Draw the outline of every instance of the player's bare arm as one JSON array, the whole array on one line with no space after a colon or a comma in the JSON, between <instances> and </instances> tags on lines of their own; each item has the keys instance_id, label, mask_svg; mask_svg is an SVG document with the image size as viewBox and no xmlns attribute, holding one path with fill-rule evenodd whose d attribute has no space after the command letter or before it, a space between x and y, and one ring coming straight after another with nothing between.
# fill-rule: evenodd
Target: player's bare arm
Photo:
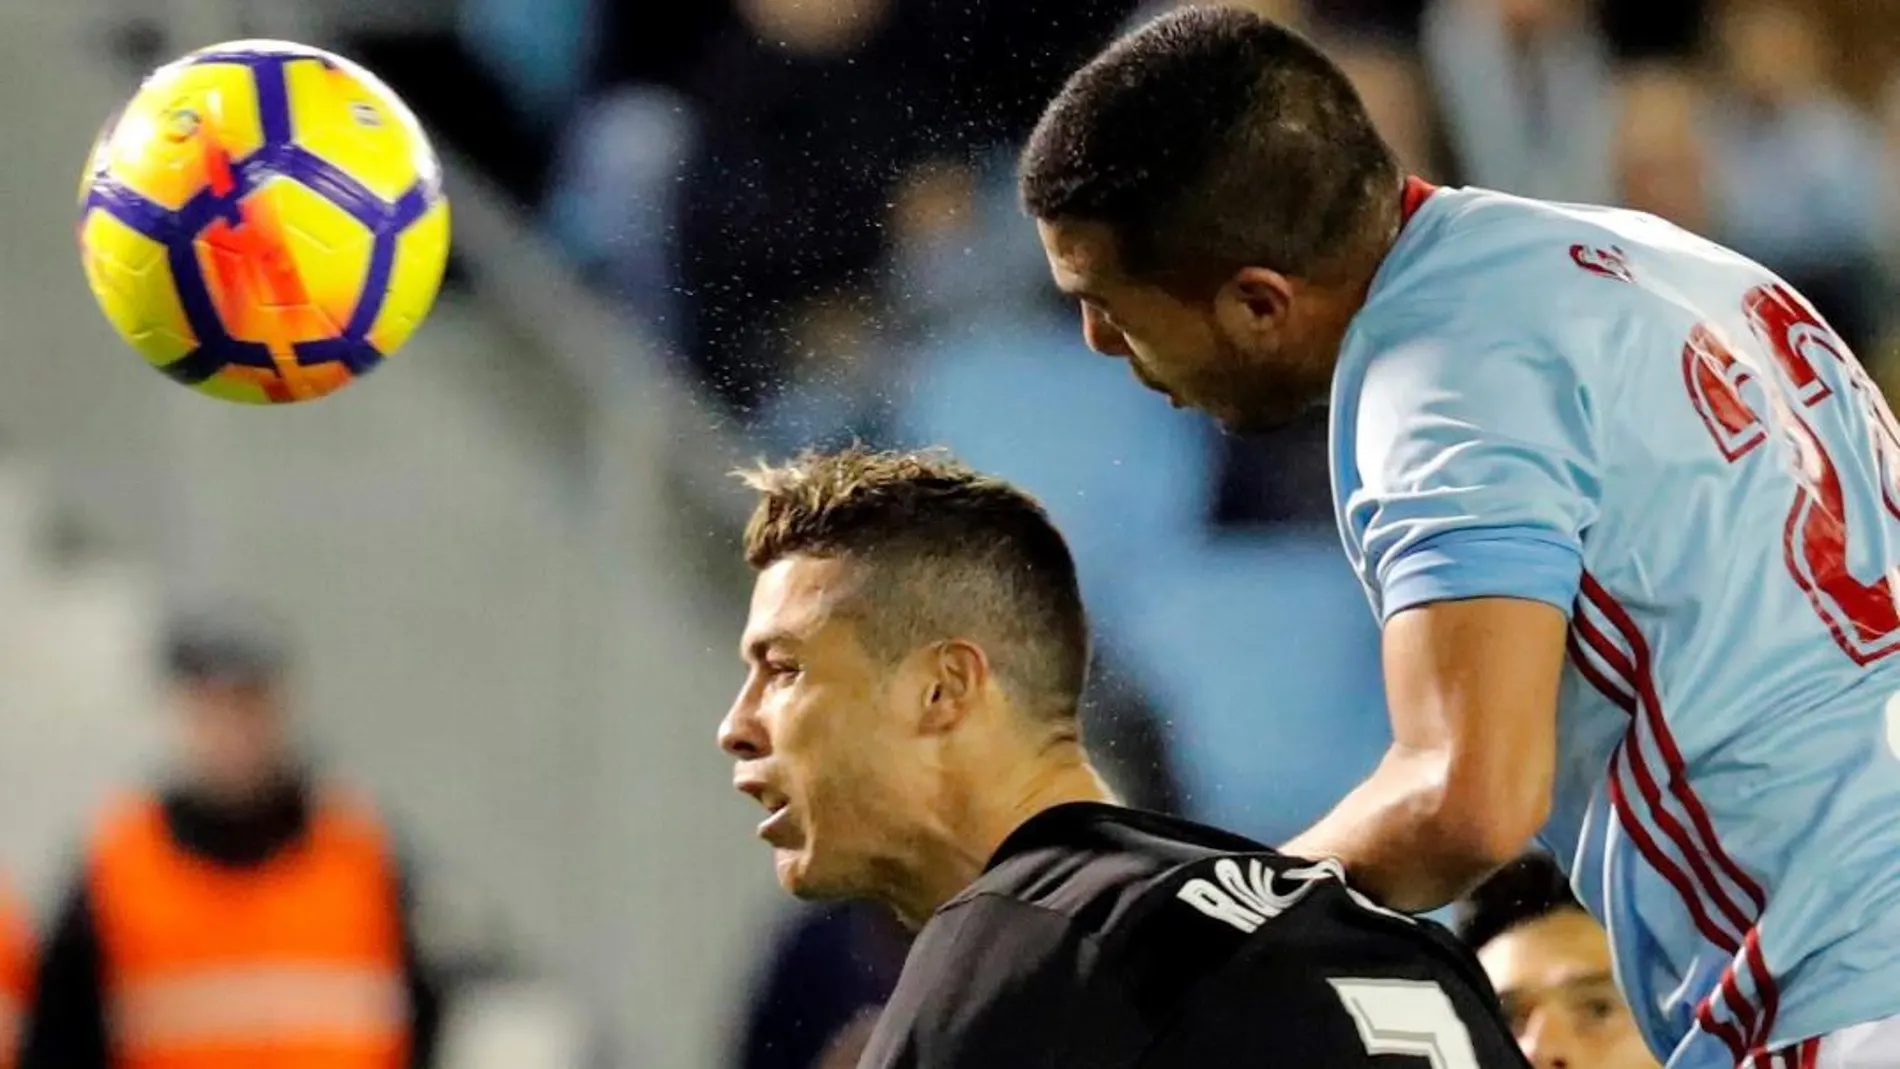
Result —
<instances>
[{"instance_id":1,"label":"player's bare arm","mask_svg":"<svg viewBox=\"0 0 1900 1069\"><path fill-rule=\"evenodd\" d=\"M1360 888L1395 909L1433 909L1461 895L1522 851L1548 815L1555 764L1555 717L1568 623L1563 612L1545 603L1506 598L1480 598L1427 604L1395 614L1384 627L1383 654L1394 743L1374 773L1314 827L1285 846L1288 854L1339 857Z\"/></svg>"}]
</instances>

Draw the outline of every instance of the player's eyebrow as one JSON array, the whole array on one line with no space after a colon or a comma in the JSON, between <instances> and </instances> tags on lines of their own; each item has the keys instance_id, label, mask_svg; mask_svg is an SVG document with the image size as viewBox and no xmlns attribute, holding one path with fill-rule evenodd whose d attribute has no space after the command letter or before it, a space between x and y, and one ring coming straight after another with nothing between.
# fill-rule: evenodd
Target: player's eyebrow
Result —
<instances>
[{"instance_id":1,"label":"player's eyebrow","mask_svg":"<svg viewBox=\"0 0 1900 1069\"><path fill-rule=\"evenodd\" d=\"M1566 977L1554 983L1541 985L1525 984L1498 989L1497 993L1501 1001L1509 1002L1542 996L1558 992L1569 992L1590 987L1614 984L1613 976L1608 970L1601 970Z\"/></svg>"},{"instance_id":2,"label":"player's eyebrow","mask_svg":"<svg viewBox=\"0 0 1900 1069\"><path fill-rule=\"evenodd\" d=\"M742 659L749 663L755 663L762 660L775 647L794 645L797 639L785 630L776 630L750 637L743 642L740 653Z\"/></svg>"},{"instance_id":3,"label":"player's eyebrow","mask_svg":"<svg viewBox=\"0 0 1900 1069\"><path fill-rule=\"evenodd\" d=\"M1052 275L1051 280L1057 291L1062 295L1068 298L1100 304L1102 299L1084 284L1077 280L1077 276L1066 271L1059 270Z\"/></svg>"},{"instance_id":4,"label":"player's eyebrow","mask_svg":"<svg viewBox=\"0 0 1900 1069\"><path fill-rule=\"evenodd\" d=\"M1558 986L1567 990L1575 990L1588 987L1599 986L1614 986L1614 977L1608 970L1604 970L1580 975L1566 980Z\"/></svg>"}]
</instances>

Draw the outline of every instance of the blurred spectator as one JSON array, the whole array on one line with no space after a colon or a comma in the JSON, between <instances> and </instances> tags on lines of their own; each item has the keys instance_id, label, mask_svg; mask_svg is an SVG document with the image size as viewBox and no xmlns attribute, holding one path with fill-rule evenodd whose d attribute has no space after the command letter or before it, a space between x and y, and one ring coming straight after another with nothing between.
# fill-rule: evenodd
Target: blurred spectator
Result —
<instances>
[{"instance_id":1,"label":"blurred spectator","mask_svg":"<svg viewBox=\"0 0 1900 1069\"><path fill-rule=\"evenodd\" d=\"M1900 63L1900 0L1805 0L1804 7L1824 27L1829 39L1836 45L1829 57L1837 62L1830 66L1831 82L1853 98L1870 104L1876 102Z\"/></svg>"},{"instance_id":2,"label":"blurred spectator","mask_svg":"<svg viewBox=\"0 0 1900 1069\"><path fill-rule=\"evenodd\" d=\"M368 807L317 780L294 745L287 705L285 648L259 620L181 619L166 640L166 657L182 759L179 780L159 793L129 798L108 809L91 840L84 866L67 894L39 968L20 1063L29 1069L248 1069L260 1066L321 1065L335 1069L390 1069L431 1064L440 1016L438 994L420 964L410 929L407 874L387 831Z\"/></svg>"},{"instance_id":3,"label":"blurred spectator","mask_svg":"<svg viewBox=\"0 0 1900 1069\"><path fill-rule=\"evenodd\" d=\"M1304 414L1282 428L1245 438L1221 436L1219 478L1211 521L1218 527L1237 529L1256 528L1279 524L1331 525L1334 521L1332 481L1328 467L1329 429L1327 412L1322 409Z\"/></svg>"},{"instance_id":4,"label":"blurred spectator","mask_svg":"<svg viewBox=\"0 0 1900 1069\"><path fill-rule=\"evenodd\" d=\"M887 441L892 408L885 387L890 368L884 322L877 316L872 295L860 289L809 299L790 312L784 345L783 384L761 400L752 436L773 453L789 455L808 447L837 448L855 441L877 444Z\"/></svg>"},{"instance_id":5,"label":"blurred spectator","mask_svg":"<svg viewBox=\"0 0 1900 1069\"><path fill-rule=\"evenodd\" d=\"M1886 195L1885 208L1888 225L1886 240L1890 256L1900 251L1900 71L1896 71L1885 88L1879 102L1879 116L1886 162L1886 174L1882 185Z\"/></svg>"},{"instance_id":6,"label":"blurred spectator","mask_svg":"<svg viewBox=\"0 0 1900 1069\"><path fill-rule=\"evenodd\" d=\"M707 387L737 412L751 415L766 394L784 386L791 317L811 299L872 288L888 253L887 211L902 178L915 164L944 157L959 159L1024 132L1072 61L1094 46L1130 5L1119 1L994 0L954 5L902 5L884 0L744 0L738 21L719 36L687 91L698 112L698 130L686 164L679 223L678 276L688 306L683 334L690 359Z\"/></svg>"},{"instance_id":7,"label":"blurred spectator","mask_svg":"<svg viewBox=\"0 0 1900 1069\"><path fill-rule=\"evenodd\" d=\"M1809 12L1798 4L1776 0L1738 0L1722 13L1715 38L1725 87L1723 106L1711 112L1712 184L1723 240L1786 277L1816 305L1851 348L1866 349L1877 335L1881 293L1879 272L1886 173L1879 133L1830 84L1831 51Z\"/></svg>"},{"instance_id":8,"label":"blurred spectator","mask_svg":"<svg viewBox=\"0 0 1900 1069\"><path fill-rule=\"evenodd\" d=\"M1035 281L1026 269L1019 277L1009 261L998 261L986 255L998 239L1008 240L1008 231L1024 229L1019 211L994 212L991 203L981 203L980 176L977 167L941 156L913 167L896 188L889 219L892 254L889 303L907 328L922 334L951 327L968 317L997 312L991 301L1008 299L1017 286ZM1033 270L1043 271L1038 244Z\"/></svg>"},{"instance_id":9,"label":"blurred spectator","mask_svg":"<svg viewBox=\"0 0 1900 1069\"><path fill-rule=\"evenodd\" d=\"M1654 214L1700 235L1714 233L1708 185L1707 147L1700 120L1706 95L1690 70L1678 66L1656 63L1639 66L1625 75L1620 88L1619 126L1615 152L1618 199L1622 205Z\"/></svg>"},{"instance_id":10,"label":"blurred spectator","mask_svg":"<svg viewBox=\"0 0 1900 1069\"><path fill-rule=\"evenodd\" d=\"M1416 49L1421 19L1428 0L1325 0L1322 17L1330 24L1344 31L1408 49Z\"/></svg>"},{"instance_id":11,"label":"blurred spectator","mask_svg":"<svg viewBox=\"0 0 1900 1069\"><path fill-rule=\"evenodd\" d=\"M1611 197L1610 148L1614 119L1611 110L1612 67L1608 47L1583 0L1434 0L1425 16L1421 38L1425 61L1438 95L1451 144L1464 182L1525 196L1575 202L1604 203Z\"/></svg>"},{"instance_id":12,"label":"blurred spectator","mask_svg":"<svg viewBox=\"0 0 1900 1069\"><path fill-rule=\"evenodd\" d=\"M690 93L699 105L699 130L685 166L677 269L689 306L685 335L691 361L713 393L738 411L750 413L785 374L785 339L794 315L810 300L867 284L883 253L882 213L919 129L905 107L890 0L746 0L738 6L742 18L717 40Z\"/></svg>"},{"instance_id":13,"label":"blurred spectator","mask_svg":"<svg viewBox=\"0 0 1900 1069\"><path fill-rule=\"evenodd\" d=\"M0 885L0 1069L12 1069L17 1063L21 1024L32 986L33 952L32 927L23 904L14 896L11 887Z\"/></svg>"},{"instance_id":14,"label":"blurred spectator","mask_svg":"<svg viewBox=\"0 0 1900 1069\"><path fill-rule=\"evenodd\" d=\"M1883 210L1885 225L1882 235L1883 259L1884 306L1891 311L1896 305L1895 297L1900 297L1900 70L1890 79L1881 97L1879 115L1883 134L1886 166L1883 188L1885 196ZM1900 321L1889 311L1883 323L1884 339L1878 350L1861 354L1877 378L1890 401L1900 400Z\"/></svg>"},{"instance_id":15,"label":"blurred spectator","mask_svg":"<svg viewBox=\"0 0 1900 1069\"><path fill-rule=\"evenodd\" d=\"M901 971L911 938L888 909L868 902L799 906L777 940L754 987L740 1041L738 1069L805 1069L856 1064L849 1047L863 1044L862 1023L888 997Z\"/></svg>"},{"instance_id":16,"label":"blurred spectator","mask_svg":"<svg viewBox=\"0 0 1900 1069\"><path fill-rule=\"evenodd\" d=\"M1455 908L1455 924L1461 937L1475 950L1503 1004L1514 1034L1533 1069L1657 1069L1658 1064L1645 1046L1628 1007L1613 981L1609 941L1603 929L1572 897L1561 872L1545 855L1529 855L1499 872Z\"/></svg>"},{"instance_id":17,"label":"blurred spectator","mask_svg":"<svg viewBox=\"0 0 1900 1069\"><path fill-rule=\"evenodd\" d=\"M562 133L551 164L547 195L542 208L545 225L590 283L615 298L646 327L655 341L675 350L683 341L676 291L674 225L679 209L682 172L696 132L694 113L681 95L658 86L622 87L592 99L578 109Z\"/></svg>"}]
</instances>

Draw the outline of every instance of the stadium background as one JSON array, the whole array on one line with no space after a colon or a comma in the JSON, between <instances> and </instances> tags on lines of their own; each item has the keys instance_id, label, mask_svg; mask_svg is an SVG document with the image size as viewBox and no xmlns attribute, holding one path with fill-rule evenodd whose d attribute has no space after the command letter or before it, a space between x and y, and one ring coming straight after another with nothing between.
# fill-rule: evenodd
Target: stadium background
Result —
<instances>
[{"instance_id":1,"label":"stadium background","mask_svg":"<svg viewBox=\"0 0 1900 1069\"><path fill-rule=\"evenodd\" d=\"M423 849L432 946L465 978L453 1065L790 1066L811 1037L774 1038L772 962L807 961L829 939L846 965L801 974L845 1005L885 981L892 947L810 919L782 902L711 734L733 688L746 577L733 549L746 502L722 475L738 460L811 442L945 443L1041 493L1075 540L1104 647L1090 730L1130 795L1271 838L1296 830L1370 765L1384 743L1374 631L1332 536L1318 421L1253 444L1231 442L1139 391L1117 364L1085 358L1070 311L1051 301L1033 236L1011 203L1009 153L1061 75L1142 7L1131 0L710 0L662 5L613 0L0 0L0 326L0 863L42 909L71 861L72 838L102 793L160 758L152 650L164 608L179 598L258 598L294 623L307 724L338 764L375 789ZM1634 203L1727 239L1802 284L1884 379L1891 366L1889 263L1899 251L1900 2L1620 0L1259 0L1258 6L1305 22L1347 63L1392 138L1419 174L1562 199ZM379 71L414 104L448 158L458 249L439 309L406 352L366 382L323 404L264 411L219 405L168 385L120 348L84 293L68 213L86 144L147 66L190 47L238 36L280 36L337 48Z\"/></svg>"}]
</instances>

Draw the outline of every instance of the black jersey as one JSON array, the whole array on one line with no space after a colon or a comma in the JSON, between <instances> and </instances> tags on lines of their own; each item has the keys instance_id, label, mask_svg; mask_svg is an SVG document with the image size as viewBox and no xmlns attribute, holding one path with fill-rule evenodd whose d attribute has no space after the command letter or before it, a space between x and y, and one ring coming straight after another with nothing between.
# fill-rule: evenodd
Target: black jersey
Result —
<instances>
[{"instance_id":1,"label":"black jersey","mask_svg":"<svg viewBox=\"0 0 1900 1069\"><path fill-rule=\"evenodd\" d=\"M1057 806L1031 819L1009 837L977 881L937 912L918 935L860 1069L1329 1069L1343 1067L1466 1069L1525 1066L1488 983L1471 954L1442 928L1381 909L1347 887L1335 862L1307 863L1218 829L1117 806L1082 803Z\"/></svg>"}]
</instances>

